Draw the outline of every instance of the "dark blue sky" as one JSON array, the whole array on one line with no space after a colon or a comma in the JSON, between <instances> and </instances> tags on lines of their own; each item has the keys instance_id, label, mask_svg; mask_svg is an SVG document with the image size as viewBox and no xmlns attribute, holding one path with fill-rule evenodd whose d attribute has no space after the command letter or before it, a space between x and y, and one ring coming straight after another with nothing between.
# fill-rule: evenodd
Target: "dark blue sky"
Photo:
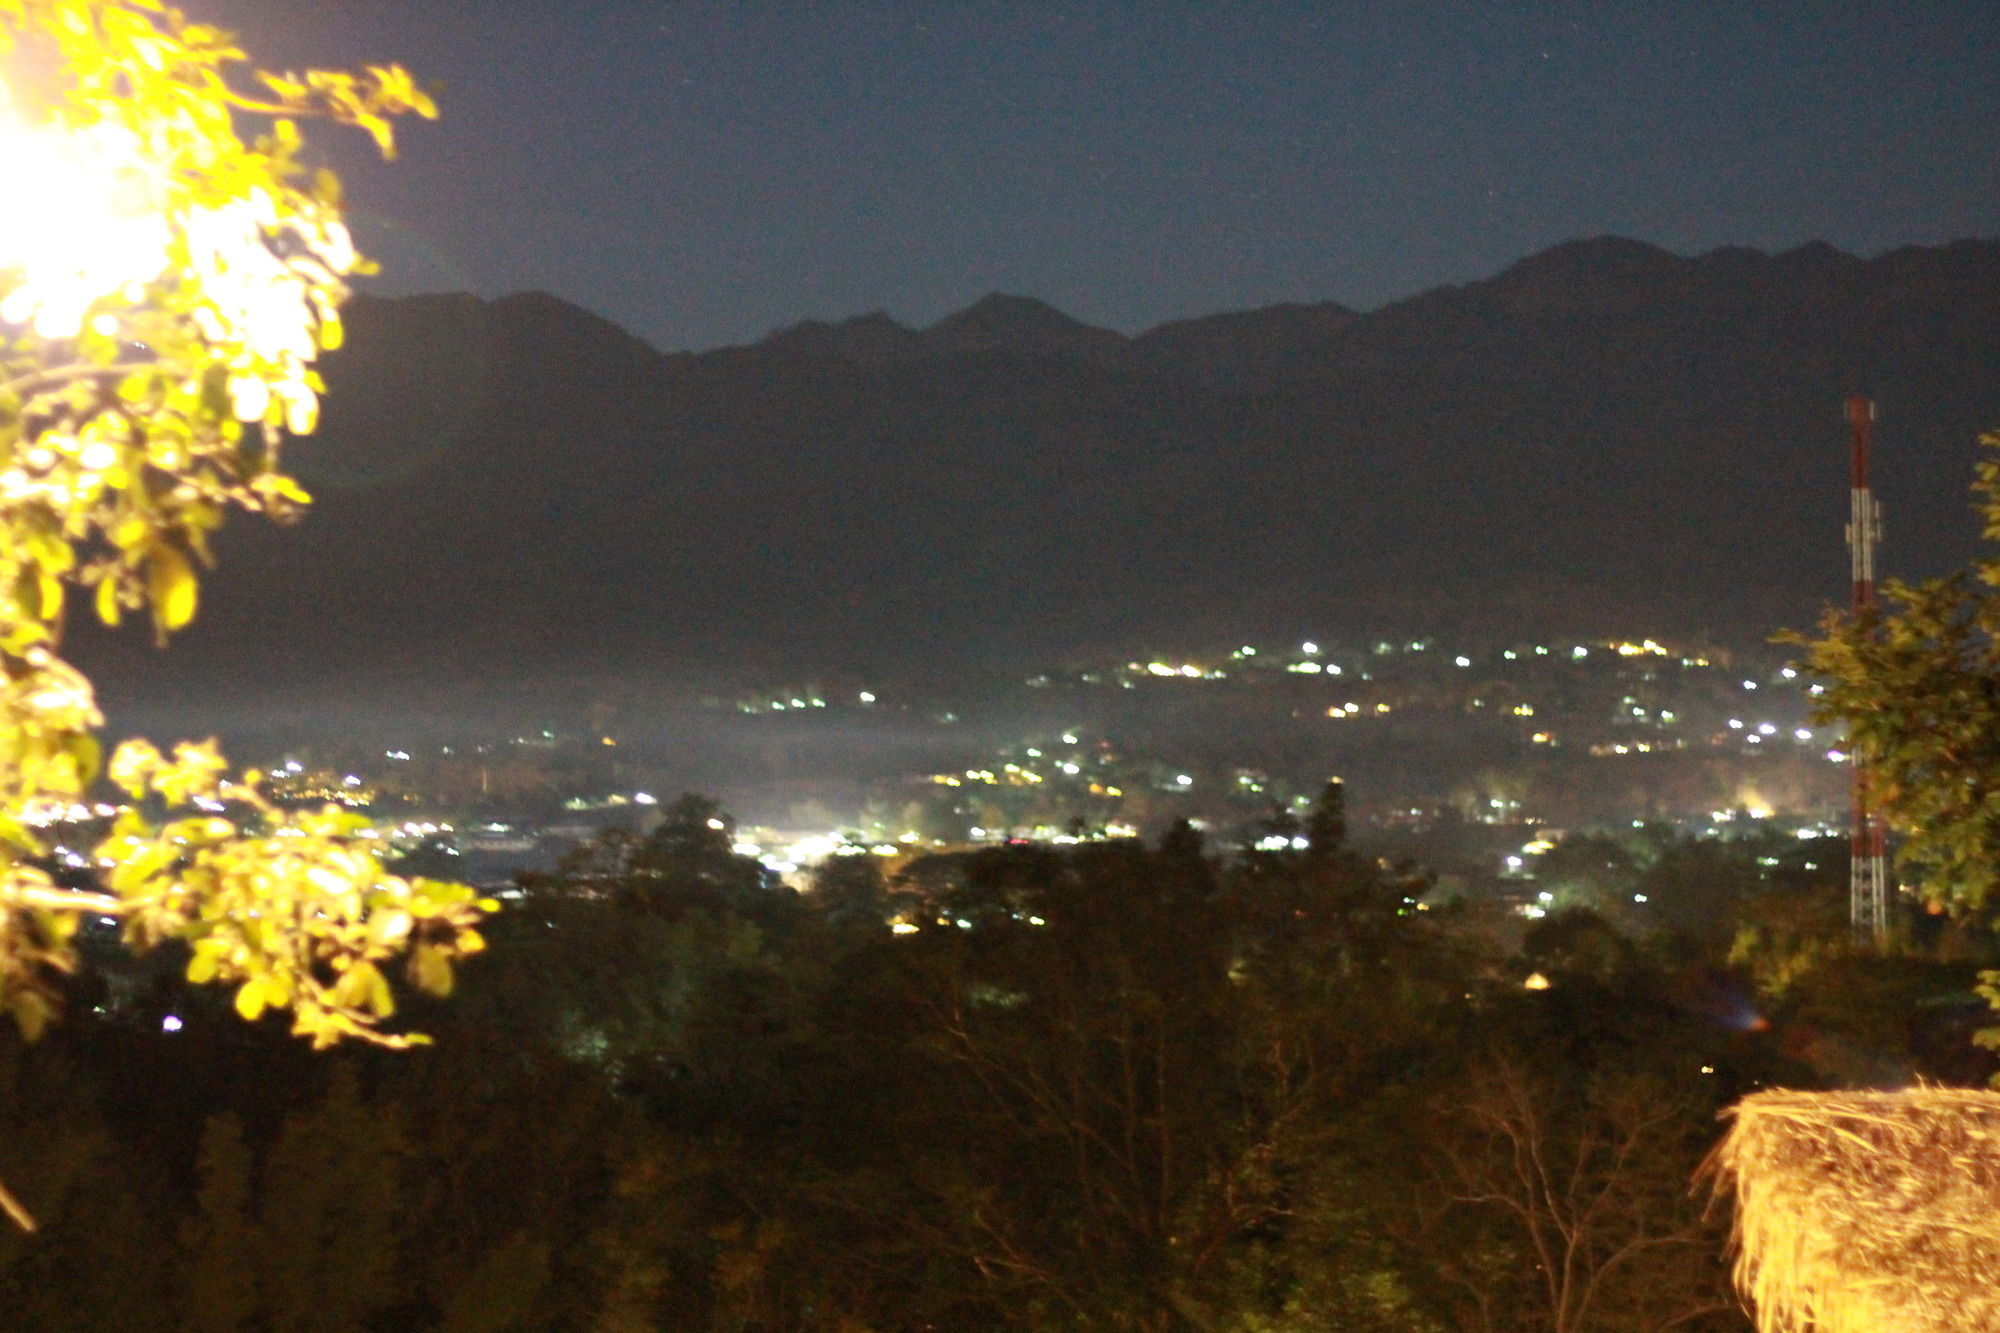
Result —
<instances>
[{"instance_id":1,"label":"dark blue sky","mask_svg":"<svg viewBox=\"0 0 2000 1333\"><path fill-rule=\"evenodd\" d=\"M1689 254L1732 243L1779 249L1820 238L1861 254L2000 231L2000 3L1912 0L1891 4L1367 2L1039 3L650 3L577 0L179 0L193 16L234 26L267 65L396 60L445 85L443 121L410 129L402 162L381 171L342 151L356 212L390 268L377 289L550 290L669 349L750 340L781 324L880 309L923 324L994 289L1039 296L1088 321L1132 331L1169 319L1283 301L1335 299L1364 309L1442 283L1471 280L1560 240L1616 232Z\"/></svg>"}]
</instances>

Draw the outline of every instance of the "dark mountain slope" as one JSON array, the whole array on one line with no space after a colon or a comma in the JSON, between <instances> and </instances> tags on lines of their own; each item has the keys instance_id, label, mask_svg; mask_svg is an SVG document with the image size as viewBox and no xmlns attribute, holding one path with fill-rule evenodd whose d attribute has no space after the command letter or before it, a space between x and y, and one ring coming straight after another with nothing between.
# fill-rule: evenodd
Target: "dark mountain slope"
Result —
<instances>
[{"instance_id":1,"label":"dark mountain slope","mask_svg":"<svg viewBox=\"0 0 2000 1333\"><path fill-rule=\"evenodd\" d=\"M1808 619L1845 581L1842 395L1860 389L1882 400L1880 480L1893 570L1934 569L1969 549L1963 497L1978 429L2000 422L2000 245L1976 241L1859 260L1819 245L1774 256L1738 249L1692 258L1606 238L1556 247L1483 282L1428 293L1362 317L1332 306L1281 307L1170 325L1129 340L1021 298L992 297L919 333L881 316L791 329L754 347L663 357L595 317L546 296L357 301L348 349L330 361L326 429L292 454L320 502L297 528L236 524L196 625L164 660L87 644L118 689L347 679L362 683L855 667L914 676L1199 635L1477 623L1489 629L1711 630L1745 637Z\"/></svg>"}]
</instances>

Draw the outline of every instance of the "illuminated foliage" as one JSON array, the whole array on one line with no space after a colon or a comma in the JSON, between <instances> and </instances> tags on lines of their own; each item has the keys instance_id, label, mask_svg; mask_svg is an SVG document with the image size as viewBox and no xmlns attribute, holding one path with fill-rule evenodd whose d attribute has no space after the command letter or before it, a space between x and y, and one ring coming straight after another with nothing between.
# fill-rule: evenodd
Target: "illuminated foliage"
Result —
<instances>
[{"instance_id":1,"label":"illuminated foliage","mask_svg":"<svg viewBox=\"0 0 2000 1333\"><path fill-rule=\"evenodd\" d=\"M1845 725L1855 759L1867 765L1873 793L1900 841L1896 860L1928 902L1978 926L1991 926L2000 912L2000 555L1987 555L1952 575L1913 585L1891 580L1883 589L1886 606L1858 614L1829 613L1818 640L1804 640L1810 667L1825 679L1815 720ZM1973 490L1985 540L2000 541L2000 461L1988 455L1977 464ZM1983 972L1979 992L2000 1009L2000 969ZM1980 1044L2000 1049L2000 1026L1977 1033ZM1981 437L1988 449L2000 449L2000 432Z\"/></svg>"},{"instance_id":2,"label":"illuminated foliage","mask_svg":"<svg viewBox=\"0 0 2000 1333\"><path fill-rule=\"evenodd\" d=\"M1987 917L2000 905L2000 594L2000 556L1989 556L1948 577L1911 585L1892 580L1883 586L1884 607L1858 614L1830 612L1818 640L1792 639L1808 647L1808 664L1825 682L1815 709L1816 721L1845 726L1856 759L1867 763L1875 795L1901 839L1898 860L1929 899L1968 916ZM1981 460L1973 489L1988 541L2000 540L2000 460ZM1982 443L2000 449L2000 434L1988 434Z\"/></svg>"},{"instance_id":3,"label":"illuminated foliage","mask_svg":"<svg viewBox=\"0 0 2000 1333\"><path fill-rule=\"evenodd\" d=\"M414 1039L382 1031L395 1006L385 968L402 958L421 989L448 992L456 961L482 946L475 925L487 905L464 886L388 874L356 815L282 810L263 793L257 772L233 774L212 744L126 743L104 766L96 733L103 723L88 680L59 655L64 614L77 590L107 624L144 615L160 640L192 620L211 535L232 507L289 519L309 498L280 468L280 439L314 429L322 384L312 362L339 343L347 277L364 269L341 220L338 182L301 164L301 119L358 127L391 152L390 117L435 109L400 67L279 75L252 70L227 33L197 25L152 0L0 0L0 146L15 192L0 216L0 1007L31 1037L55 1015L54 977L76 966L75 935L86 914L116 918L131 948L185 942L190 980L228 985L244 1018L288 1009L295 1031L323 1047L350 1036L397 1046ZM94 857L101 884L75 889L51 874L52 833L106 776L125 794Z\"/></svg>"}]
</instances>

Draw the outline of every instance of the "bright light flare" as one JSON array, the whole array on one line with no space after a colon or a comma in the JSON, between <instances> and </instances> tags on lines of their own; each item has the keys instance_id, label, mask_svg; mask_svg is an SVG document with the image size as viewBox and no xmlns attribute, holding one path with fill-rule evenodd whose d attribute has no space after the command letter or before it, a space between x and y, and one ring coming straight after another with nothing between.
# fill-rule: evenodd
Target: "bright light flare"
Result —
<instances>
[{"instance_id":1,"label":"bright light flare","mask_svg":"<svg viewBox=\"0 0 2000 1333\"><path fill-rule=\"evenodd\" d=\"M134 284L146 285L167 267L172 235L162 204L161 176L145 162L137 135L112 123L80 129L32 125L23 120L0 91L0 160L7 163L9 175L33 193L0 211L0 271L12 279L0 308L0 322L31 325L38 335L52 340L76 336L91 305Z\"/></svg>"},{"instance_id":2,"label":"bright light flare","mask_svg":"<svg viewBox=\"0 0 2000 1333\"><path fill-rule=\"evenodd\" d=\"M286 216L266 188L196 204L190 195L204 184L190 172L171 127L151 131L107 121L84 127L29 123L0 90L0 160L33 194L0 211L0 323L29 326L44 340L75 338L87 325L97 336L116 337L124 324L119 309L147 302L151 285L170 272L203 295L188 313L210 344L236 343L227 386L234 414L240 420L281 422L295 434L311 433L317 421L318 399L305 370L319 350L315 329L336 321L329 285L360 265L349 234L332 210L294 202Z\"/></svg>"}]
</instances>

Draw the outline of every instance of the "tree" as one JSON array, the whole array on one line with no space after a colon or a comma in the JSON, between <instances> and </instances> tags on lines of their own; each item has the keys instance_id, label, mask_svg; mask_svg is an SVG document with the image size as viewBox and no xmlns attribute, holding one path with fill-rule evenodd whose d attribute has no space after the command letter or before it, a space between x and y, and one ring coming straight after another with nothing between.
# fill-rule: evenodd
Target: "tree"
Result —
<instances>
[{"instance_id":1,"label":"tree","mask_svg":"<svg viewBox=\"0 0 2000 1333\"><path fill-rule=\"evenodd\" d=\"M1817 723L1844 725L1856 761L1867 764L1875 794L1900 839L1898 864L1913 874L1926 897L1962 914L1989 918L2000 905L2000 595L2000 555L1988 555L1953 574L1912 585L1893 579L1883 585L1884 606L1853 613L1830 610L1821 624L1821 637L1784 636L1807 648L1807 663L1826 685L1814 708ZM1973 493L1987 541L2000 540L2000 462L1988 457L1977 464ZM1983 445L2000 449L2000 432L1982 436Z\"/></svg>"},{"instance_id":2,"label":"tree","mask_svg":"<svg viewBox=\"0 0 2000 1333\"><path fill-rule=\"evenodd\" d=\"M1807 648L1807 664L1825 683L1813 714L1816 723L1844 726L1855 761L1866 765L1873 793L1899 841L1897 862L1927 901L1958 917L1989 927L2000 912L2000 592L2000 555L1988 554L1953 574L1913 584L1891 579L1882 588L1884 605L1852 613L1830 610L1822 622L1821 637L1783 636ZM2000 461L1988 456L1977 463L1972 489L1985 540L2000 541ZM1983 973L1981 993L2000 1007L2000 970ZM1980 1040L2000 1046L2000 1029L1988 1029ZM2000 449L2000 433L1987 433L1981 445Z\"/></svg>"},{"instance_id":3,"label":"tree","mask_svg":"<svg viewBox=\"0 0 2000 1333\"><path fill-rule=\"evenodd\" d=\"M1443 1283L1438 1293L1456 1325L1467 1332L1603 1329L1660 1330L1738 1326L1718 1254L1722 1236L1686 1183L1706 1142L1718 1099L1694 1081L1646 1066L1567 1069L1515 1053L1498 1053L1437 1102L1431 1119L1420 1121L1421 1157L1435 1177L1415 1191L1409 1235Z\"/></svg>"},{"instance_id":4,"label":"tree","mask_svg":"<svg viewBox=\"0 0 2000 1333\"><path fill-rule=\"evenodd\" d=\"M282 1008L317 1046L351 1037L404 1045L381 1027L396 1007L382 966L404 954L424 990L449 991L455 961L481 947L475 923L486 906L463 886L387 873L360 817L340 810L282 811L263 794L257 772L232 774L214 744L126 742L104 766L91 684L59 654L70 590L82 590L107 625L143 611L160 641L192 620L210 536L232 507L289 519L309 498L279 466L282 437L313 430L322 384L311 362L339 344L347 276L364 270L341 219L338 181L304 166L301 119L358 127L392 153L391 116L436 110L401 67L285 75L252 70L227 33L191 23L156 0L0 0L0 150L17 190L0 220L0 1007L31 1037L55 1015L55 976L76 968L76 930L87 915L116 918L131 949L184 941L190 980L228 984L245 1019ZM53 876L54 825L103 818L109 827L94 853L102 884L73 888ZM123 793L122 805L91 804L101 768ZM238 122L264 126L247 143Z\"/></svg>"}]
</instances>

